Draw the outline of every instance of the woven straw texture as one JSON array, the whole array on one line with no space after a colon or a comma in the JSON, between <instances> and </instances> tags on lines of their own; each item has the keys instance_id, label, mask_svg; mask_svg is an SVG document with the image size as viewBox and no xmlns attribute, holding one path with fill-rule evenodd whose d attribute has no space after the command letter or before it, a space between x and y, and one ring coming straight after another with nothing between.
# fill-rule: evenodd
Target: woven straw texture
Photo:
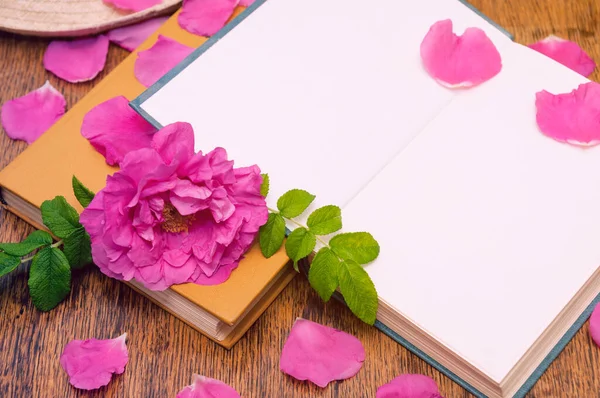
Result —
<instances>
[{"instance_id":1,"label":"woven straw texture","mask_svg":"<svg viewBox=\"0 0 600 398\"><path fill-rule=\"evenodd\" d=\"M177 8L181 0L165 0L160 4L148 9L138 12L131 12L121 11L105 4L100 0L0 0L0 30L26 35L52 37L69 37L100 33L115 28L142 21L156 16L169 14Z\"/></svg>"}]
</instances>

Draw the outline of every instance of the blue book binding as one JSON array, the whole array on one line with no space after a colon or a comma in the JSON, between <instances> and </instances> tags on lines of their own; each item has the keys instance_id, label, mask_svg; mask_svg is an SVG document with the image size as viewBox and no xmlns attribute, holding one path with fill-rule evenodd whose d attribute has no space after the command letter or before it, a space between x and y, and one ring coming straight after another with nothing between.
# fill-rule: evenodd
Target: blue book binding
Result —
<instances>
[{"instance_id":1,"label":"blue book binding","mask_svg":"<svg viewBox=\"0 0 600 398\"><path fill-rule=\"evenodd\" d=\"M141 107L143 103L173 78L234 28L255 10L268 0L256 0L253 4L208 40L169 72L130 103L131 107L157 128L163 127ZM590 316L596 304L600 302L600 294L585 310L533 373L513 397L516 398L523 398L552 363ZM376 321L375 326L384 333L432 366L478 398L486 398L488 397L453 373L448 369L392 330L380 321ZM478 10L466 0L458 0L498 29L514 41L514 36ZM333 295L343 303L343 298L338 294ZM306 264L302 271L307 272Z\"/></svg>"}]
</instances>

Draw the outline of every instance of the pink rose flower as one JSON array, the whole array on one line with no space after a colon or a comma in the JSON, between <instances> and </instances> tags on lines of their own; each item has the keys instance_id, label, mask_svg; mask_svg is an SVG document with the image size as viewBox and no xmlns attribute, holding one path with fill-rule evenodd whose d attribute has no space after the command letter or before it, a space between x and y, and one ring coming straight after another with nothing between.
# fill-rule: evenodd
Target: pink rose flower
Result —
<instances>
[{"instance_id":1,"label":"pink rose flower","mask_svg":"<svg viewBox=\"0 0 600 398\"><path fill-rule=\"evenodd\" d=\"M128 153L120 165L120 171L107 178L107 183L81 215L81 221L91 238L93 259L102 272L108 276L127 281L135 278L148 289L163 290L174 284L189 282L211 285L226 281L252 243L260 227L267 221L268 213L265 200L260 193L262 178L258 166L234 168L224 149L217 148L206 154L194 153L194 132L188 123L174 123L160 130L152 137L151 148L143 148Z\"/></svg>"}]
</instances>

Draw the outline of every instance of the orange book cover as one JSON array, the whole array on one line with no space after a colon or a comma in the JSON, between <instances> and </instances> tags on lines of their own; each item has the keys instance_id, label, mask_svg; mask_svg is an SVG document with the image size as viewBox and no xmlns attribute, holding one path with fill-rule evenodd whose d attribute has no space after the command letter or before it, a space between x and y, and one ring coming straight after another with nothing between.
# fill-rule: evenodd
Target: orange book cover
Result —
<instances>
[{"instance_id":1,"label":"orange book cover","mask_svg":"<svg viewBox=\"0 0 600 398\"><path fill-rule=\"evenodd\" d=\"M103 156L95 150L79 132L85 114L95 106L115 96L122 95L131 100L143 92L146 88L136 80L133 73L137 53L152 46L159 34L174 39L183 44L196 48L205 42L206 38L190 34L179 27L176 13L83 98L46 132L0 172L0 195L17 198L38 209L44 201L60 195L79 211L83 210L73 194L71 182L73 174L95 193L105 186L107 176L118 170L106 164ZM235 325L234 330L223 340L217 342L227 348L232 347L295 275L287 265L289 260L283 248L270 259L265 259L256 243L248 252L226 282L215 286L188 284L177 285L170 288L185 299L194 303L227 325ZM44 228L39 215L30 215L18 207L4 206L38 228ZM156 304L170 311L169 306L157 298L151 298ZM133 288L148 296L142 287L129 283ZM239 7L231 18L239 15L243 8ZM183 315L178 317L190 325Z\"/></svg>"}]
</instances>

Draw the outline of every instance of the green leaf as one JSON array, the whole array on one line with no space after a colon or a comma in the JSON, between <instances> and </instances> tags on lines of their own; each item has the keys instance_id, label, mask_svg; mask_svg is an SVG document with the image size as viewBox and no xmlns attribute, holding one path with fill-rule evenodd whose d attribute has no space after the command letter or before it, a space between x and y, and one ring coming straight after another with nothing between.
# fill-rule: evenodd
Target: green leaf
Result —
<instances>
[{"instance_id":1,"label":"green leaf","mask_svg":"<svg viewBox=\"0 0 600 398\"><path fill-rule=\"evenodd\" d=\"M313 250L316 244L316 237L313 233L302 227L299 227L292 232L287 239L285 247L288 256L294 263L294 267L297 271L297 262L301 259L309 255Z\"/></svg>"},{"instance_id":2,"label":"green leaf","mask_svg":"<svg viewBox=\"0 0 600 398\"><path fill-rule=\"evenodd\" d=\"M48 233L40 230L36 230L29 235L23 242L19 243L0 243L0 250L10 255L20 257L24 256L28 254L41 247L49 245L53 242L52 236Z\"/></svg>"},{"instance_id":3,"label":"green leaf","mask_svg":"<svg viewBox=\"0 0 600 398\"><path fill-rule=\"evenodd\" d=\"M282 216L277 213L270 213L267 222L259 229L259 244L264 257L269 258L275 254L282 246L285 236L285 222Z\"/></svg>"},{"instance_id":4,"label":"green leaf","mask_svg":"<svg viewBox=\"0 0 600 398\"><path fill-rule=\"evenodd\" d=\"M68 237L64 238L64 245L63 250L66 257L71 268L76 269L82 268L86 265L92 262L91 251L91 243L90 238L86 231L82 228L80 228L73 232Z\"/></svg>"},{"instance_id":5,"label":"green leaf","mask_svg":"<svg viewBox=\"0 0 600 398\"><path fill-rule=\"evenodd\" d=\"M75 196L82 207L86 208L94 198L95 194L85 186L74 176L72 178L72 185Z\"/></svg>"},{"instance_id":6,"label":"green leaf","mask_svg":"<svg viewBox=\"0 0 600 398\"><path fill-rule=\"evenodd\" d=\"M268 174L261 174L262 178L263 176L263 181L260 188L260 192L263 197L267 197L267 196L269 192L270 183L269 176Z\"/></svg>"},{"instance_id":7,"label":"green leaf","mask_svg":"<svg viewBox=\"0 0 600 398\"><path fill-rule=\"evenodd\" d=\"M303 190L297 189L293 189L283 194L278 200L277 206L283 217L290 218L297 217L305 211L315 198L315 196Z\"/></svg>"},{"instance_id":8,"label":"green leaf","mask_svg":"<svg viewBox=\"0 0 600 398\"><path fill-rule=\"evenodd\" d=\"M33 259L30 272L28 283L31 298L35 306L42 311L49 311L58 305L68 294L70 290L71 272L68 261L63 252L56 248L47 247L38 252Z\"/></svg>"},{"instance_id":9,"label":"green leaf","mask_svg":"<svg viewBox=\"0 0 600 398\"><path fill-rule=\"evenodd\" d=\"M317 235L326 235L340 230L342 227L341 209L337 206L333 205L328 205L315 210L314 212L309 215L307 222L310 231Z\"/></svg>"},{"instance_id":10,"label":"green leaf","mask_svg":"<svg viewBox=\"0 0 600 398\"><path fill-rule=\"evenodd\" d=\"M12 256L4 253L0 253L0 276L3 276L13 271L20 265L21 261L19 257Z\"/></svg>"},{"instance_id":11,"label":"green leaf","mask_svg":"<svg viewBox=\"0 0 600 398\"><path fill-rule=\"evenodd\" d=\"M60 238L65 238L77 229L82 227L79 221L79 215L75 209L69 204L67 202L65 198L61 196L57 196L52 200L48 200L42 203L41 207L43 222L50 230L54 234Z\"/></svg>"},{"instance_id":12,"label":"green leaf","mask_svg":"<svg viewBox=\"0 0 600 398\"><path fill-rule=\"evenodd\" d=\"M340 265L340 261L336 255L327 247L322 247L314 258L308 273L308 278L311 285L326 303L336 289L338 285L338 269Z\"/></svg>"},{"instance_id":13,"label":"green leaf","mask_svg":"<svg viewBox=\"0 0 600 398\"><path fill-rule=\"evenodd\" d=\"M330 241L329 245L334 252L341 258L344 260L353 260L361 264L366 264L374 260L378 257L380 250L380 246L370 233L364 232L356 232L354 233L345 233L334 236Z\"/></svg>"},{"instance_id":14,"label":"green leaf","mask_svg":"<svg viewBox=\"0 0 600 398\"><path fill-rule=\"evenodd\" d=\"M369 325L373 325L376 319L378 304L378 296L374 285L368 274L356 261L351 260L347 260L340 263L338 277L340 286L340 290L349 309L360 319Z\"/></svg>"}]
</instances>

